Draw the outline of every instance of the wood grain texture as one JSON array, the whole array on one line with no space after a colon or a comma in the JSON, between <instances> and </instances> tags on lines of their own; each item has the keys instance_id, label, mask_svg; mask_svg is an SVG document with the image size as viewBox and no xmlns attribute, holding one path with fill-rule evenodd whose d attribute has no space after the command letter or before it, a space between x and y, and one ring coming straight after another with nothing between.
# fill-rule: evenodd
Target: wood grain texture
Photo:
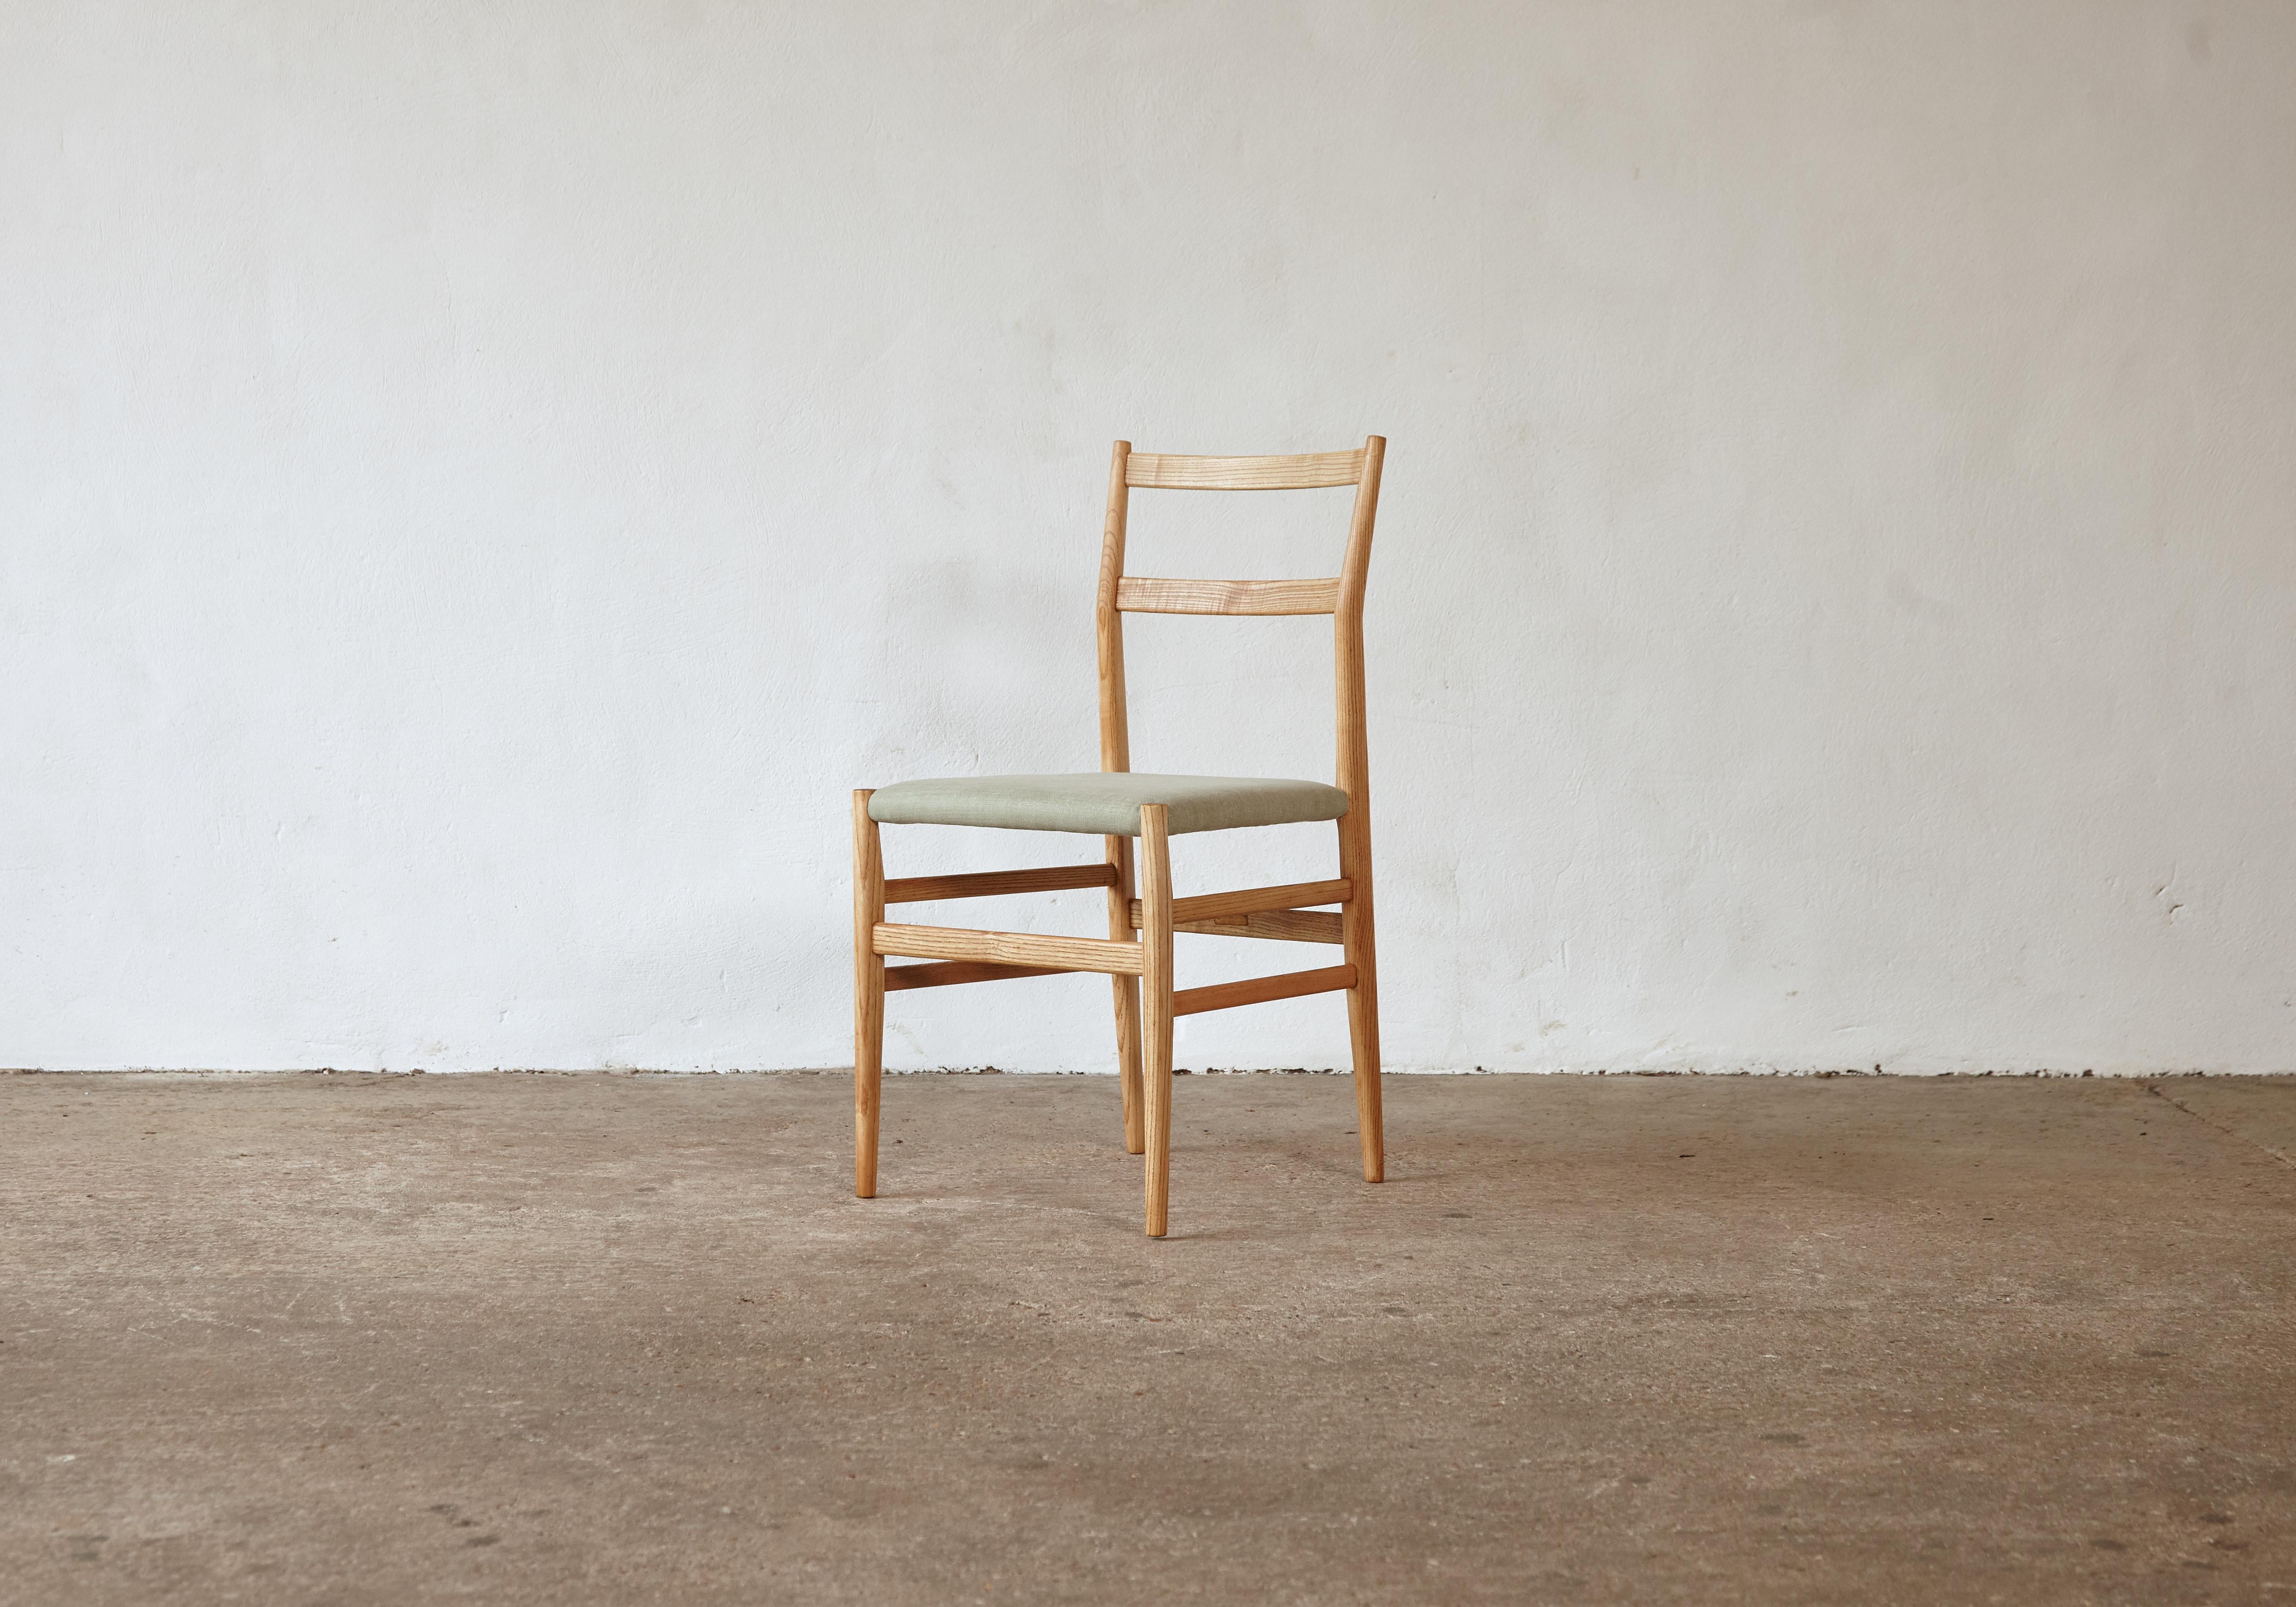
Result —
<instances>
[{"instance_id":1,"label":"wood grain texture","mask_svg":"<svg viewBox=\"0 0 2296 1607\"><path fill-rule=\"evenodd\" d=\"M951 961L885 967L883 985L887 992L1040 976L1078 974L1065 968L1015 965L972 961Z\"/></svg>"},{"instance_id":2,"label":"wood grain texture","mask_svg":"<svg viewBox=\"0 0 2296 1607\"><path fill-rule=\"evenodd\" d=\"M1141 945L1129 942L989 931L886 923L880 922L874 928L872 943L876 955L931 959L981 961L1000 964L1119 974L1139 974L1143 966Z\"/></svg>"},{"instance_id":3,"label":"wood grain texture","mask_svg":"<svg viewBox=\"0 0 2296 1607\"><path fill-rule=\"evenodd\" d=\"M871 790L857 790L853 795L853 863L855 1077L855 1189L858 1198L873 1198L876 1183L884 1007L884 963L873 947L873 931L882 917L884 882L878 824L867 814Z\"/></svg>"},{"instance_id":4,"label":"wood grain texture","mask_svg":"<svg viewBox=\"0 0 2296 1607\"><path fill-rule=\"evenodd\" d=\"M1332 614L1337 607L1341 586L1339 578L1262 580L1226 580L1125 576L1118 582L1115 607L1124 612L1238 616L1292 616Z\"/></svg>"},{"instance_id":5,"label":"wood grain texture","mask_svg":"<svg viewBox=\"0 0 2296 1607\"><path fill-rule=\"evenodd\" d=\"M1173 900L1173 919L1177 922L1200 922L1268 911L1289 910L1311 906L1344 903L1351 895L1351 884L1343 879L1329 881L1280 885L1190 897ZM1136 928L1142 920L1142 905L1136 899L1131 909L1131 920Z\"/></svg>"},{"instance_id":6,"label":"wood grain texture","mask_svg":"<svg viewBox=\"0 0 2296 1607\"><path fill-rule=\"evenodd\" d=\"M1175 923L1177 931L1194 934L1333 944L1344 942L1342 916L1332 912L1287 909Z\"/></svg>"},{"instance_id":7,"label":"wood grain texture","mask_svg":"<svg viewBox=\"0 0 2296 1607\"><path fill-rule=\"evenodd\" d=\"M1103 521L1103 544L1096 594L1095 623L1101 763L1103 774L1128 771L1128 726L1122 619L1116 602L1124 566L1128 511L1128 465L1132 444L1119 439L1113 443ZM1141 1000L1137 980L1128 975L1111 975L1111 994L1115 1018L1124 1138L1127 1153L1141 1154L1144 1144L1144 1116L1141 1075ZM1118 875L1107 896L1110 939L1131 942L1134 850L1129 837L1106 836L1103 857Z\"/></svg>"},{"instance_id":8,"label":"wood grain texture","mask_svg":"<svg viewBox=\"0 0 2296 1607\"><path fill-rule=\"evenodd\" d=\"M1229 490L1300 489L1357 485L1365 467L1365 452L1356 451L1283 455L1215 456L1130 453L1127 463L1126 484L1137 488Z\"/></svg>"},{"instance_id":9,"label":"wood grain texture","mask_svg":"<svg viewBox=\"0 0 2296 1607\"><path fill-rule=\"evenodd\" d=\"M1143 805L1138 845L1138 871L1145 918L1141 938L1144 1033L1143 1076L1145 1114L1145 1234L1152 1238L1164 1238L1168 1232L1174 1007L1173 971L1173 916L1166 805Z\"/></svg>"},{"instance_id":10,"label":"wood grain texture","mask_svg":"<svg viewBox=\"0 0 2296 1607\"><path fill-rule=\"evenodd\" d=\"M1098 579L1095 616L1102 771L1119 774L1128 770L1128 722L1121 616L1116 598L1122 579L1127 537L1128 497L1127 478L1131 443L1119 440L1113 444L1111 473L1104 516L1103 545Z\"/></svg>"},{"instance_id":11,"label":"wood grain texture","mask_svg":"<svg viewBox=\"0 0 2296 1607\"><path fill-rule=\"evenodd\" d=\"M888 905L1111 886L1115 883L1115 868L1106 864L1042 867L1006 871L892 879L884 883L884 900Z\"/></svg>"},{"instance_id":12,"label":"wood grain texture","mask_svg":"<svg viewBox=\"0 0 2296 1607\"><path fill-rule=\"evenodd\" d=\"M1362 621L1363 605L1386 442L1375 436L1368 438L1342 568L1341 603L1335 615L1335 684L1338 742L1336 784L1349 795L1350 809L1338 823L1340 868L1353 890L1341 909L1346 959L1357 973L1348 1001L1361 1160L1366 1182L1383 1180L1383 1131L1371 854L1371 829Z\"/></svg>"},{"instance_id":13,"label":"wood grain texture","mask_svg":"<svg viewBox=\"0 0 2296 1607\"><path fill-rule=\"evenodd\" d=\"M1172 996L1171 1009L1176 1017L1353 988L1358 980L1354 966L1341 965L1180 990Z\"/></svg>"}]
</instances>

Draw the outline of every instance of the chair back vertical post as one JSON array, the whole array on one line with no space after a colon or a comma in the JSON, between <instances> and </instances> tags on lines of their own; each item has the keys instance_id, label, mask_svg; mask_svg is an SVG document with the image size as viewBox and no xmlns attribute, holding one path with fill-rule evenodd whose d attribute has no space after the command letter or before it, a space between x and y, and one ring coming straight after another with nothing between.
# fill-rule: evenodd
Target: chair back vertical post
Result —
<instances>
[{"instance_id":1,"label":"chair back vertical post","mask_svg":"<svg viewBox=\"0 0 2296 1607\"><path fill-rule=\"evenodd\" d=\"M1336 723L1336 784L1350 797L1349 819L1362 814L1367 821L1368 777L1364 652L1362 622L1366 576L1375 521L1385 441L1375 435L1367 439L1362 476L1357 485L1334 613Z\"/></svg>"},{"instance_id":2,"label":"chair back vertical post","mask_svg":"<svg viewBox=\"0 0 2296 1607\"><path fill-rule=\"evenodd\" d=\"M1383 1121L1381 1095L1365 695L1362 610L1383 462L1384 439L1367 437L1334 615L1337 786L1349 796L1349 809L1338 824L1341 873L1351 885L1350 898L1341 907L1343 952L1357 980L1347 992L1361 1160L1366 1182L1383 1181Z\"/></svg>"},{"instance_id":3,"label":"chair back vertical post","mask_svg":"<svg viewBox=\"0 0 2296 1607\"><path fill-rule=\"evenodd\" d=\"M1127 467L1132 444L1119 439L1113 444L1095 617L1099 676L1098 685L1102 771L1128 771L1128 727L1121 612L1116 607L1118 585L1122 577L1128 504ZM1144 1145L1142 1072L1141 987L1136 977L1112 974L1111 982L1126 1152L1141 1154ZM1116 873L1107 893L1108 933L1112 939L1136 941L1129 913L1135 896L1133 841L1126 836L1104 837L1104 859Z\"/></svg>"},{"instance_id":4,"label":"chair back vertical post","mask_svg":"<svg viewBox=\"0 0 2296 1607\"><path fill-rule=\"evenodd\" d=\"M1123 577L1128 504L1127 469L1132 444L1120 440L1114 443L1104 523L1103 548L1098 582L1096 611L1101 767L1105 774L1129 770L1128 736L1122 618L1117 604L1119 585Z\"/></svg>"}]
</instances>

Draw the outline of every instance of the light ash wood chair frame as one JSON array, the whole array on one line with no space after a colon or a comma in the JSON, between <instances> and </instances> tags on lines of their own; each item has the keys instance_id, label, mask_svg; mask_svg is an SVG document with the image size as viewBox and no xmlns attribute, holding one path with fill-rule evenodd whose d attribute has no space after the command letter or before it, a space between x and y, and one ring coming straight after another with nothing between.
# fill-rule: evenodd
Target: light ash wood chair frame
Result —
<instances>
[{"instance_id":1,"label":"light ash wood chair frame","mask_svg":"<svg viewBox=\"0 0 2296 1607\"><path fill-rule=\"evenodd\" d=\"M1127 1151L1145 1155L1146 1234L1161 1238L1168 1231L1173 1021L1177 1016L1341 989L1347 994L1362 1168L1367 1183L1384 1179L1362 619L1385 440L1373 435L1358 450L1294 455L1226 457L1139 454L1123 440L1114 444L1096 606L1102 771L1130 770L1122 616L1128 612L1245 616L1331 614L1334 622L1337 786L1349 799L1338 826L1337 879L1176 898L1171 887L1165 804L1141 808L1136 890L1133 839L1105 836L1103 864L887 880L868 789L854 792L856 1194L876 1194L885 993L890 991L1072 972L1106 972L1112 984ZM1128 576L1124 567L1129 494L1133 489L1282 490L1354 486L1357 493L1340 575L1300 580L1198 580ZM887 923L887 905L1104 887L1111 936L1103 939ZM1175 931L1337 944L1343 964L1177 991L1172 980ZM888 968L887 955L931 962Z\"/></svg>"}]
</instances>

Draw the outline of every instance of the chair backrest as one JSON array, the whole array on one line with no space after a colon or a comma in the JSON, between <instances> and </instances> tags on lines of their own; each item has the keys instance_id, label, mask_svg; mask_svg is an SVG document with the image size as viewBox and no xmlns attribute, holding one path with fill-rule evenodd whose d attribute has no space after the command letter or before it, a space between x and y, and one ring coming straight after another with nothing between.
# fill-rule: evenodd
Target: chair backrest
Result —
<instances>
[{"instance_id":1,"label":"chair backrest","mask_svg":"<svg viewBox=\"0 0 2296 1607\"><path fill-rule=\"evenodd\" d=\"M1337 786L1350 798L1350 817L1359 829L1367 827L1367 769L1362 633L1363 597L1379 491L1385 439L1374 435L1355 450L1281 456L1201 456L1135 453L1128 441L1114 443L1097 604L1101 752L1103 772L1121 772L1130 768L1121 616L1127 612L1234 615L1331 614L1334 619ZM1131 488L1253 491L1357 487L1347 546L1338 577L1293 580L1177 579L1126 575L1124 569L1128 495Z\"/></svg>"}]
</instances>

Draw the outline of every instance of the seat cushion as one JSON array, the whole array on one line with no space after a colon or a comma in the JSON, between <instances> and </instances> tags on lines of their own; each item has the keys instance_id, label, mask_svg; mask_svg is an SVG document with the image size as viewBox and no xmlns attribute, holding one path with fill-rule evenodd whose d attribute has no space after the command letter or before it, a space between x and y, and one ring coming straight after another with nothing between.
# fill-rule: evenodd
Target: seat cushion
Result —
<instances>
[{"instance_id":1,"label":"seat cushion","mask_svg":"<svg viewBox=\"0 0 2296 1607\"><path fill-rule=\"evenodd\" d=\"M869 807L870 817L882 824L931 824L1136 836L1141 806L1159 802L1168 807L1168 832L1179 833L1340 818L1349 808L1347 794L1332 785L1298 780L1151 775L1127 772L923 779L896 783L873 791Z\"/></svg>"}]
</instances>

